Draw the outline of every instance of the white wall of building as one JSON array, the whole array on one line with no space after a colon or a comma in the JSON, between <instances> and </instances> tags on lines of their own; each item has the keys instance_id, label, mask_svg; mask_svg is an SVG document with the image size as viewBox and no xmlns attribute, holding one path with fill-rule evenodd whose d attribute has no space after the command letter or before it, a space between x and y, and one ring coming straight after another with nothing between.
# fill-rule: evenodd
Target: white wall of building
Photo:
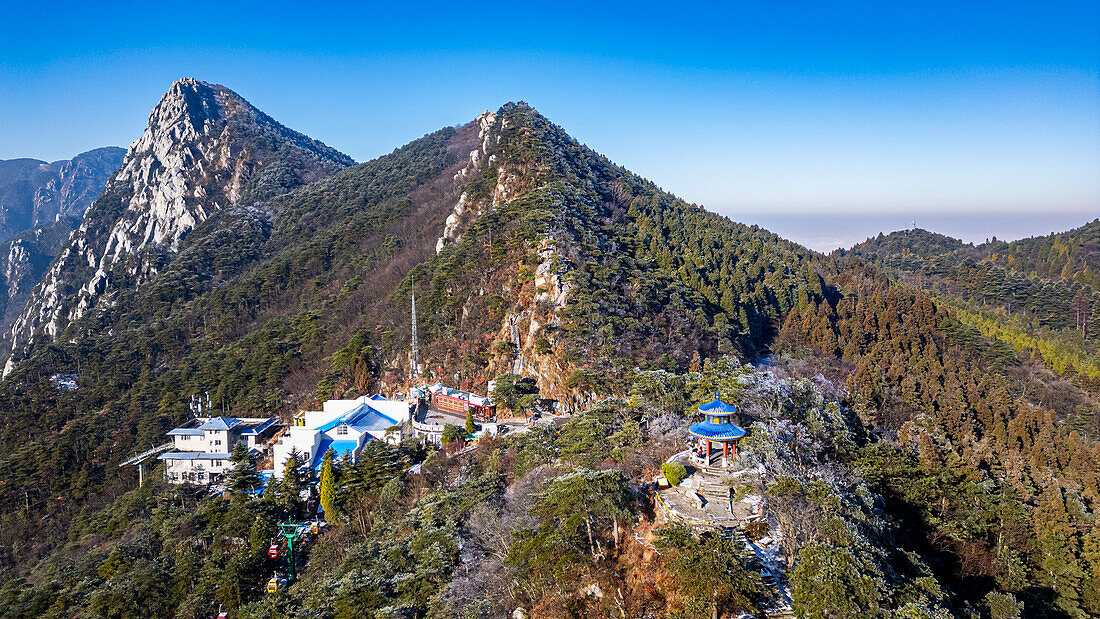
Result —
<instances>
[{"instance_id":1,"label":"white wall of building","mask_svg":"<svg viewBox=\"0 0 1100 619\"><path fill-rule=\"evenodd\" d=\"M373 399L370 395L350 400L329 400L323 403L321 411L303 411L296 417L295 424L290 426L273 448L274 477L282 479L285 464L293 450L299 451L306 463L312 462L318 455L318 450L325 438L335 441L357 441L356 452L369 439L368 435L379 440L386 440L385 430L361 433L350 427L345 435L339 433L338 426L324 433L317 429L346 414L362 404L367 403L370 407L400 423L411 419L408 402L384 399Z\"/></svg>"}]
</instances>

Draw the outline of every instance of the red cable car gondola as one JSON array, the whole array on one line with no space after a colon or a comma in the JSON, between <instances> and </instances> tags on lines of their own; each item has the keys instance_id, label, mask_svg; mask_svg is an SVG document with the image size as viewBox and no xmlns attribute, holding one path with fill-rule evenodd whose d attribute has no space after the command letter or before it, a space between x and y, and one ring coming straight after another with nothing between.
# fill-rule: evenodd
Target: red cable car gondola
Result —
<instances>
[{"instance_id":1,"label":"red cable car gondola","mask_svg":"<svg viewBox=\"0 0 1100 619\"><path fill-rule=\"evenodd\" d=\"M225 611L223 611L218 613L217 618L218 619L228 619L228 613Z\"/></svg>"},{"instance_id":2,"label":"red cable car gondola","mask_svg":"<svg viewBox=\"0 0 1100 619\"><path fill-rule=\"evenodd\" d=\"M269 558L278 558L278 547L276 544L272 544L269 548L268 553Z\"/></svg>"}]
</instances>

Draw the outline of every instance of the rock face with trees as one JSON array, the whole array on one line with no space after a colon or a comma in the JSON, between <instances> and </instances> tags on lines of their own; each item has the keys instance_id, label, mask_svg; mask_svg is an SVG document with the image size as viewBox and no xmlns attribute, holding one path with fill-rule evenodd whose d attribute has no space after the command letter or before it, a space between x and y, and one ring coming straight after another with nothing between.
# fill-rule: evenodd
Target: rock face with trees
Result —
<instances>
[{"instance_id":1,"label":"rock face with trees","mask_svg":"<svg viewBox=\"0 0 1100 619\"><path fill-rule=\"evenodd\" d=\"M87 214L37 293L0 395L0 609L9 616L208 616L220 606L236 617L502 617L522 608L530 617L759 615L788 601L798 617L1100 616L1100 542L1095 525L1100 464L1086 370L1052 374L997 329L1038 323L1046 331L1018 330L1043 341L1077 328L1085 354L1095 335L1087 277L1025 278L996 257L942 258L972 251L947 238L931 238L917 264L897 238L880 240L883 255L823 255L685 202L590 150L524 103L511 103L360 165L278 124L225 88L185 79L165 96L123 167ZM457 450L410 440L368 443L354 461L324 457L316 484L294 458L282 479L263 488L247 453L236 453L225 497L160 484L154 475L138 488L116 466L186 417L188 397L201 392L224 414L289 414L320 399L402 389L409 378L409 295L415 290L424 377L493 390L505 408L523 410L548 397L574 414L561 426L541 424ZM687 448L687 427L716 391L737 401L747 433L737 451L756 472L751 490L766 500L765 530L781 533L790 600L781 600L734 541L660 521L650 490L669 457ZM317 503L331 526L309 549L301 579L272 595L262 585L278 565L266 555L281 521L314 516ZM1074 326L1043 323L1038 297L1048 288L1065 297ZM1066 252L997 246L997 253L1036 265ZM1000 324L977 296L1004 303L1006 285L1019 305ZM1069 249L1061 271L1093 268L1086 250ZM48 378L55 373L77 373L79 390L58 390ZM466 441L469 428L453 425L447 439Z\"/></svg>"},{"instance_id":2,"label":"rock face with trees","mask_svg":"<svg viewBox=\"0 0 1100 619\"><path fill-rule=\"evenodd\" d=\"M125 150L117 147L104 147L83 153L71 159L49 163L32 159L19 159L0 161L0 350L7 350L10 337L10 328L23 310L35 286L45 273L73 230L79 225L87 209L102 192L108 180L121 164Z\"/></svg>"}]
</instances>

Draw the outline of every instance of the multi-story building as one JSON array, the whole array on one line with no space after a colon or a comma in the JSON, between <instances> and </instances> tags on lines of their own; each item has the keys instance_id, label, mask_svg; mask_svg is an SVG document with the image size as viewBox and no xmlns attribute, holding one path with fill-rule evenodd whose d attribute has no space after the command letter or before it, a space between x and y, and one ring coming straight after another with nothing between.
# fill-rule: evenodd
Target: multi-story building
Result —
<instances>
[{"instance_id":1,"label":"multi-story building","mask_svg":"<svg viewBox=\"0 0 1100 619\"><path fill-rule=\"evenodd\" d=\"M273 446L274 475L280 479L284 472L285 464L292 452L297 452L311 470L319 470L325 453L331 448L338 458L351 457L354 461L365 442L372 440L400 441L401 433L390 430L411 419L409 402L387 399L379 395L373 395L351 400L329 400L323 403L322 411L303 411L296 415L294 422Z\"/></svg>"},{"instance_id":2,"label":"multi-story building","mask_svg":"<svg viewBox=\"0 0 1100 619\"><path fill-rule=\"evenodd\" d=\"M266 443L277 431L276 419L271 418L198 417L168 432L174 443L173 450L160 455L158 459L166 462L166 479L172 483L210 484L216 482L234 466L229 457L235 445L240 441L248 449L262 456L267 447Z\"/></svg>"}]
</instances>

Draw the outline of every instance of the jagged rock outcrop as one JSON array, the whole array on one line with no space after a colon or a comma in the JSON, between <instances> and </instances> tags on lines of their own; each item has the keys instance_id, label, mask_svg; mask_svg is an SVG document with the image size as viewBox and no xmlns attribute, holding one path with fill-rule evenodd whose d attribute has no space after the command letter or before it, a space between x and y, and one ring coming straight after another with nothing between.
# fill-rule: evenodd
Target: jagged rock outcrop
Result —
<instances>
[{"instance_id":1,"label":"jagged rock outcrop","mask_svg":"<svg viewBox=\"0 0 1100 619\"><path fill-rule=\"evenodd\" d=\"M5 338L12 324L21 312L34 288L79 221L74 215L58 215L56 221L42 224L15 236L0 244L0 307L0 327Z\"/></svg>"},{"instance_id":2,"label":"jagged rock outcrop","mask_svg":"<svg viewBox=\"0 0 1100 619\"><path fill-rule=\"evenodd\" d=\"M118 147L104 147L82 153L71 159L49 163L33 159L17 159L0 161L0 240L5 240L38 226L50 225L68 217L80 218L102 191L108 179L121 165L126 150Z\"/></svg>"},{"instance_id":3,"label":"jagged rock outcrop","mask_svg":"<svg viewBox=\"0 0 1100 619\"><path fill-rule=\"evenodd\" d=\"M197 225L231 205L261 204L267 199L333 173L354 163L352 159L319 142L285 127L225 87L188 78L176 81L152 111L144 134L131 145L120 168L57 257L10 331L13 354L39 336L55 340L69 324L94 308L109 308L115 291L148 283L177 254L186 235Z\"/></svg>"}]
</instances>

